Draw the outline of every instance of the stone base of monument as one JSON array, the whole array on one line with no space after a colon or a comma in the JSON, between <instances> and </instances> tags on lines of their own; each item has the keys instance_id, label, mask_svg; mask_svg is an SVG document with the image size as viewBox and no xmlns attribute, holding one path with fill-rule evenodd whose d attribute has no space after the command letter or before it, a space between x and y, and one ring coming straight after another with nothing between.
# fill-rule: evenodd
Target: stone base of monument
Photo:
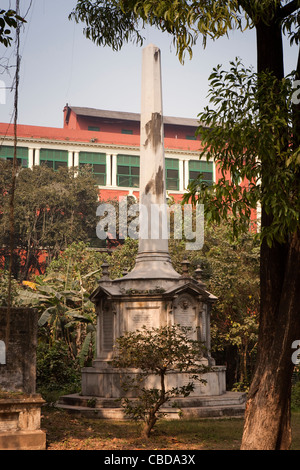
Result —
<instances>
[{"instance_id":1,"label":"stone base of monument","mask_svg":"<svg viewBox=\"0 0 300 470\"><path fill-rule=\"evenodd\" d=\"M214 371L205 374L202 378L206 380L205 384L194 380L194 390L188 397L172 399L161 408L167 419L191 418L206 418L243 416L245 408L246 393L226 392L225 376L226 368L222 366L214 366ZM58 407L74 414L93 418L112 419L126 419L120 404L120 397L125 396L133 400L137 399L134 395L124 394L121 384L122 371L116 372L114 368L98 369L95 367L83 369L82 374L82 394L74 394L61 397L57 404ZM191 381L188 374L175 372L166 376L166 388L179 387ZM151 376L144 385L148 387L159 387L156 376ZM135 372L131 370L126 373L133 376Z\"/></svg>"},{"instance_id":2,"label":"stone base of monument","mask_svg":"<svg viewBox=\"0 0 300 470\"><path fill-rule=\"evenodd\" d=\"M186 273L182 275L175 273L173 279L171 270L170 278L152 279L154 269L148 268L143 274L144 278L139 279L135 269L123 278L112 281L104 275L91 298L96 304L97 318L97 354L92 366L82 369L81 394L65 396L60 399L57 406L74 413L94 417L110 419L123 419L124 415L120 403L120 398L124 396L122 385L122 377L139 373L131 369L122 370L111 367L110 363L113 358L114 346L118 337L129 331L157 328L164 325L178 325L190 327L192 338L204 344L207 349L201 361L205 365L212 369L201 377L206 380L206 384L194 381L195 388L188 398L179 398L175 400L179 407L173 408L172 403L165 406L166 417L176 419L180 416L187 417L206 417L239 416L244 414L246 394L226 392L226 366L215 366L215 361L210 355L210 307L217 299L206 290L201 280L192 278ZM166 376L166 388L181 387L191 381L189 375L178 371L173 371ZM144 385L148 388L160 388L158 376L152 375ZM127 394L127 398L137 398ZM138 265L137 270L143 269Z\"/></svg>"},{"instance_id":3,"label":"stone base of monument","mask_svg":"<svg viewBox=\"0 0 300 470\"><path fill-rule=\"evenodd\" d=\"M203 396L183 398L178 398L169 402L161 409L165 414L165 419L211 418L240 417L244 416L246 398L246 394L241 392L225 392L224 394L216 396ZM108 398L89 396L85 396L78 394L62 396L56 406L76 416L81 416L89 418L107 419L114 420L122 420L126 418L118 400L114 398Z\"/></svg>"},{"instance_id":4,"label":"stone base of monument","mask_svg":"<svg viewBox=\"0 0 300 470\"><path fill-rule=\"evenodd\" d=\"M108 398L117 398L125 396L134 398L135 395L128 393L125 394L122 385L122 381L126 378L135 379L139 371L132 369L116 369L112 367L98 368L94 366L82 369L82 381L81 388L83 396L90 396ZM167 390L174 388L179 388L186 385L192 381L194 385L194 389L189 396L212 396L223 395L226 391L226 366L212 366L212 370L200 377L206 382L203 383L198 380L191 380L188 373L173 371L168 372L165 378L165 385ZM143 383L144 388L156 388L160 389L160 380L158 376L153 374L148 377ZM208 362L206 359L202 362Z\"/></svg>"},{"instance_id":5,"label":"stone base of monument","mask_svg":"<svg viewBox=\"0 0 300 470\"><path fill-rule=\"evenodd\" d=\"M41 411L41 406L45 401L38 395L25 396L20 395L20 397L6 398L0 398L0 450L44 450L46 447L46 433L40 429Z\"/></svg>"}]
</instances>

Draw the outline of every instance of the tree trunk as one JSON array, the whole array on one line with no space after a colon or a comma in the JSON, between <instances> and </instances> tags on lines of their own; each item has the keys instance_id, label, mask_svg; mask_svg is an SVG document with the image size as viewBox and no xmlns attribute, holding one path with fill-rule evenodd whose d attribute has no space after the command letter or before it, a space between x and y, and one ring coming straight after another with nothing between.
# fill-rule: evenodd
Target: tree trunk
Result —
<instances>
[{"instance_id":1,"label":"tree trunk","mask_svg":"<svg viewBox=\"0 0 300 470\"><path fill-rule=\"evenodd\" d=\"M166 371L161 369L160 374L160 379L161 387L158 401L150 408L148 417L145 422L145 427L144 425L143 433L144 437L149 438L150 436L151 431L156 423L158 418L157 415L161 407L168 399L166 395L165 382L165 377Z\"/></svg>"},{"instance_id":2,"label":"tree trunk","mask_svg":"<svg viewBox=\"0 0 300 470\"><path fill-rule=\"evenodd\" d=\"M294 365L291 358L293 341L300 338L300 318L299 314L300 296L300 234L299 230L291 235L285 244L274 243L271 249L264 240L261 247L261 260L260 285L261 295L260 318L257 364L250 389L246 406L244 430L241 449L246 450L278 450L289 449L291 442L291 414L290 410L291 392L291 382ZM258 73L267 70L272 71L280 80L283 76L283 58L281 32L280 26L274 22L273 25L257 24ZM272 217L268 215L262 206L262 218L261 223L264 228L272 223ZM271 171L267 162L262 162L262 172ZM264 180L262 173L262 185Z\"/></svg>"},{"instance_id":3,"label":"tree trunk","mask_svg":"<svg viewBox=\"0 0 300 470\"><path fill-rule=\"evenodd\" d=\"M291 393L291 382L294 365L291 359L293 350L291 349L293 341L300 338L300 321L299 316L300 294L300 232L294 234L289 245L283 281L273 272L269 272L269 281L263 284L263 295L260 323L258 358L255 372L250 389L246 409L244 430L241 449L248 450L281 450L290 448L291 440L290 407ZM262 256L262 271L268 271L267 266L274 264ZM277 296L273 300L270 296L274 286L282 284Z\"/></svg>"},{"instance_id":4,"label":"tree trunk","mask_svg":"<svg viewBox=\"0 0 300 470\"><path fill-rule=\"evenodd\" d=\"M257 57L257 71L258 73L269 70L271 72L279 79L284 77L283 45L282 40L282 33L280 25L275 19L268 24L262 21L256 24Z\"/></svg>"},{"instance_id":5,"label":"tree trunk","mask_svg":"<svg viewBox=\"0 0 300 470\"><path fill-rule=\"evenodd\" d=\"M147 422L146 422L143 430L143 434L144 438L148 439L155 424L156 424L157 418L154 414L150 412Z\"/></svg>"}]
</instances>

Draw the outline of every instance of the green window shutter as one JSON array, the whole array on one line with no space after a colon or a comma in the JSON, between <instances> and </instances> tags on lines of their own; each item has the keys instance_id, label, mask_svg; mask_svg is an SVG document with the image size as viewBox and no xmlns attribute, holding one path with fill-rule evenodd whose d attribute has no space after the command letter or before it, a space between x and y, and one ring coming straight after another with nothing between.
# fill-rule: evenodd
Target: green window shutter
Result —
<instances>
[{"instance_id":1,"label":"green window shutter","mask_svg":"<svg viewBox=\"0 0 300 470\"><path fill-rule=\"evenodd\" d=\"M56 170L60 167L67 167L68 165L68 152L64 150L46 149L41 149L40 152L40 163L45 165L54 170Z\"/></svg>"},{"instance_id":2,"label":"green window shutter","mask_svg":"<svg viewBox=\"0 0 300 470\"><path fill-rule=\"evenodd\" d=\"M186 140L197 140L196 136L194 135L186 135Z\"/></svg>"},{"instance_id":3,"label":"green window shutter","mask_svg":"<svg viewBox=\"0 0 300 470\"><path fill-rule=\"evenodd\" d=\"M28 167L28 148L24 147L17 147L17 160L19 165L23 167ZM0 149L0 158L3 158L7 160L12 161L14 157L14 147L12 146L1 146Z\"/></svg>"},{"instance_id":4,"label":"green window shutter","mask_svg":"<svg viewBox=\"0 0 300 470\"><path fill-rule=\"evenodd\" d=\"M121 187L132 187L139 188L139 178L140 160L138 156L122 155L117 155L117 185Z\"/></svg>"},{"instance_id":5,"label":"green window shutter","mask_svg":"<svg viewBox=\"0 0 300 470\"><path fill-rule=\"evenodd\" d=\"M106 154L102 153L90 152L80 152L79 157L79 168L82 168L87 165L91 165L94 178L97 185L106 186Z\"/></svg>"},{"instance_id":6,"label":"green window shutter","mask_svg":"<svg viewBox=\"0 0 300 470\"><path fill-rule=\"evenodd\" d=\"M122 129L121 133L123 134L132 135L133 135L133 130L126 129Z\"/></svg>"},{"instance_id":7,"label":"green window shutter","mask_svg":"<svg viewBox=\"0 0 300 470\"><path fill-rule=\"evenodd\" d=\"M212 162L202 161L191 161L193 160L189 161L189 183L194 180L199 176L199 172L201 175L201 181L206 183L207 185L211 185L213 182L213 164Z\"/></svg>"},{"instance_id":8,"label":"green window shutter","mask_svg":"<svg viewBox=\"0 0 300 470\"><path fill-rule=\"evenodd\" d=\"M100 132L100 128L97 126L88 126L88 130L91 131Z\"/></svg>"},{"instance_id":9,"label":"green window shutter","mask_svg":"<svg viewBox=\"0 0 300 470\"><path fill-rule=\"evenodd\" d=\"M167 158L165 159L166 179L166 189L169 190L179 190L179 160L177 159L171 159Z\"/></svg>"}]
</instances>

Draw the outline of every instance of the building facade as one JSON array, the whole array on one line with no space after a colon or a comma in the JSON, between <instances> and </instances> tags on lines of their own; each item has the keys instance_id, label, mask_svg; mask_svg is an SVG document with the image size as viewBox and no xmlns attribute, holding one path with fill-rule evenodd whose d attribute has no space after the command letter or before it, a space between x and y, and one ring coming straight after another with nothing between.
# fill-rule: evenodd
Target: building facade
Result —
<instances>
[{"instance_id":1,"label":"building facade","mask_svg":"<svg viewBox=\"0 0 300 470\"><path fill-rule=\"evenodd\" d=\"M86 165L91 165L96 183L99 187L101 200L105 200L127 195L138 197L139 191L139 173L140 115L134 113L118 112L71 106L66 105L63 112L63 127L59 128L19 125L17 131L18 138L17 157L20 164L25 167L44 164L55 170L62 166L67 167L82 167ZM194 135L199 124L196 119L169 117L164 117L164 132L166 183L167 197L172 196L176 201L180 200L191 180L201 173L203 180L210 184L218 179L218 171L214 163L199 159L201 144L200 138ZM0 123L0 158L13 159L13 153L14 133L13 126L5 123Z\"/></svg>"}]
</instances>

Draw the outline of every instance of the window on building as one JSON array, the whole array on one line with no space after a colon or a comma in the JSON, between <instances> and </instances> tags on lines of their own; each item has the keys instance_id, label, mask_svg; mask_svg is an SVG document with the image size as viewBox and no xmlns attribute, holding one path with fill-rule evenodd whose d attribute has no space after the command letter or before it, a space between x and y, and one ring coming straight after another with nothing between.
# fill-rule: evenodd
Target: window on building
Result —
<instances>
[{"instance_id":1,"label":"window on building","mask_svg":"<svg viewBox=\"0 0 300 470\"><path fill-rule=\"evenodd\" d=\"M133 130L126 129L122 129L121 133L124 134L133 135Z\"/></svg>"},{"instance_id":2,"label":"window on building","mask_svg":"<svg viewBox=\"0 0 300 470\"><path fill-rule=\"evenodd\" d=\"M169 190L179 190L179 160L177 159L171 159L167 158L165 159L166 179L166 189Z\"/></svg>"},{"instance_id":3,"label":"window on building","mask_svg":"<svg viewBox=\"0 0 300 470\"><path fill-rule=\"evenodd\" d=\"M123 187L139 187L139 177L140 161L138 156L122 155L117 155L117 185Z\"/></svg>"},{"instance_id":4,"label":"window on building","mask_svg":"<svg viewBox=\"0 0 300 470\"><path fill-rule=\"evenodd\" d=\"M199 172L201 175L201 181L207 183L207 185L211 185L213 182L213 164L212 162L200 161L189 161L189 183L194 180L199 176Z\"/></svg>"},{"instance_id":5,"label":"window on building","mask_svg":"<svg viewBox=\"0 0 300 470\"><path fill-rule=\"evenodd\" d=\"M28 148L22 147L17 147L17 157L18 165L22 166L23 167L28 167ZM12 162L14 157L14 147L12 146L1 146L0 149L0 157Z\"/></svg>"},{"instance_id":6,"label":"window on building","mask_svg":"<svg viewBox=\"0 0 300 470\"><path fill-rule=\"evenodd\" d=\"M68 152L64 150L46 149L41 149L40 152L40 165L45 164L50 168L54 170L58 170L58 168L63 167L67 167L68 165Z\"/></svg>"},{"instance_id":7,"label":"window on building","mask_svg":"<svg viewBox=\"0 0 300 470\"><path fill-rule=\"evenodd\" d=\"M194 135L186 135L186 140L197 140L196 136Z\"/></svg>"},{"instance_id":8,"label":"window on building","mask_svg":"<svg viewBox=\"0 0 300 470\"><path fill-rule=\"evenodd\" d=\"M102 153L88 152L79 152L79 168L81 168L88 165L92 167L92 171L97 185L101 185L102 186L106 185L106 154Z\"/></svg>"},{"instance_id":9,"label":"window on building","mask_svg":"<svg viewBox=\"0 0 300 470\"><path fill-rule=\"evenodd\" d=\"M91 131L100 132L100 128L97 126L88 126L88 130Z\"/></svg>"}]
</instances>

